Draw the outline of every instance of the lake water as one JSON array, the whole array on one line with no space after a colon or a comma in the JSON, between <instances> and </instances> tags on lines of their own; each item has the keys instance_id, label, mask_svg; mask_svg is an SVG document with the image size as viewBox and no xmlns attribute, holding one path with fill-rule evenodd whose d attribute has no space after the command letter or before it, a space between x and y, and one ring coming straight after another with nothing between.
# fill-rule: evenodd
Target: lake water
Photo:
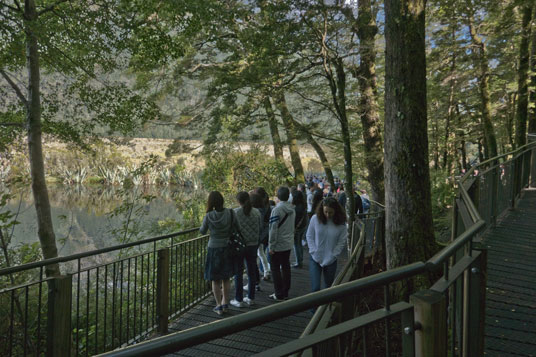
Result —
<instances>
[{"instance_id":1,"label":"lake water","mask_svg":"<svg viewBox=\"0 0 536 357\"><path fill-rule=\"evenodd\" d=\"M49 194L51 205L53 221L59 255L64 256L72 254L106 247L118 244L122 241L132 241L162 234L166 230L155 231L154 227L158 226L158 222L177 222L184 223L184 217L181 212L192 202L193 190L181 187L144 187L136 186L127 191L116 187L63 186L49 186ZM6 207L1 208L0 213L8 210L17 215L17 220L21 223L13 227L11 247L16 247L23 243L31 243L38 242L36 216L31 190L14 194L15 196ZM141 233L132 235L128 234L126 238L122 229L129 220L128 228ZM178 227L171 224L170 231L176 231ZM145 200L146 195L153 198Z\"/></svg>"}]
</instances>

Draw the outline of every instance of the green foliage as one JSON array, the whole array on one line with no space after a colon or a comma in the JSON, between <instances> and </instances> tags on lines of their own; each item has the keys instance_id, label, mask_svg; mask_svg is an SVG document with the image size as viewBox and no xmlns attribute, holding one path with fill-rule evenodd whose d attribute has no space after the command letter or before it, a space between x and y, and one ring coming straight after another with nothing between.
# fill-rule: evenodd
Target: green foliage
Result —
<instances>
[{"instance_id":1,"label":"green foliage","mask_svg":"<svg viewBox=\"0 0 536 357\"><path fill-rule=\"evenodd\" d=\"M205 188L209 191L216 190L232 197L239 191L243 190L248 191L259 186L264 187L269 194L274 193L278 186L294 179L289 175L288 170L285 166L266 154L261 146L253 146L249 151L245 152L233 149L224 145L214 145L206 148L204 155L206 166L202 174L202 181Z\"/></svg>"},{"instance_id":2,"label":"green foliage","mask_svg":"<svg viewBox=\"0 0 536 357\"><path fill-rule=\"evenodd\" d=\"M446 242L450 238L451 218L452 220L451 209L456 193L456 188L454 184L453 177L448 177L446 172L437 170L439 171L431 171L431 178L432 212L434 220L434 231L437 239L441 242Z\"/></svg>"}]
</instances>

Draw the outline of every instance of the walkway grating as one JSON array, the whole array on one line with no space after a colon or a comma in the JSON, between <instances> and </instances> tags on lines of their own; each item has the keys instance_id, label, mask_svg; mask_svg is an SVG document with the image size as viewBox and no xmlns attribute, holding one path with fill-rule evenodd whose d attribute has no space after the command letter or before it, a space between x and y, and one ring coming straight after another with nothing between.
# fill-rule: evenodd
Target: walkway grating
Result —
<instances>
[{"instance_id":1,"label":"walkway grating","mask_svg":"<svg viewBox=\"0 0 536 357\"><path fill-rule=\"evenodd\" d=\"M488 249L488 269L486 301L485 350L485 356L536 356L536 190L527 190L515 210L510 212L491 230L484 237L484 243Z\"/></svg>"},{"instance_id":2,"label":"walkway grating","mask_svg":"<svg viewBox=\"0 0 536 357\"><path fill-rule=\"evenodd\" d=\"M247 330L176 352L169 356L192 356L196 357L209 356L249 356L266 350L298 338L302 333L312 317L312 313L307 311L251 328ZM211 310L214 306L214 300L212 295L171 323L169 329L170 333L181 331L194 327L206 324L221 319ZM310 284L308 268L309 254L304 250L304 267L300 269L292 269L292 276L290 298L301 296L310 292ZM233 316L277 303L267 297L274 292L272 282L261 281L261 291L256 293L255 305L250 307L238 308L230 306L229 311L225 316ZM338 262L338 271L346 264L346 259L341 257ZM234 290L231 294L234 298Z\"/></svg>"}]
</instances>

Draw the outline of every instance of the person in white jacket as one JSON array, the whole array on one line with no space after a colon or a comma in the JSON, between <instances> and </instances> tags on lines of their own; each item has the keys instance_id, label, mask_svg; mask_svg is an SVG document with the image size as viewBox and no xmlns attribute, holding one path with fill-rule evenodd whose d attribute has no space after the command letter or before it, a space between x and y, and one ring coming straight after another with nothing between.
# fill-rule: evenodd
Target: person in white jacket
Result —
<instances>
[{"instance_id":1,"label":"person in white jacket","mask_svg":"<svg viewBox=\"0 0 536 357\"><path fill-rule=\"evenodd\" d=\"M315 214L311 219L306 235L307 242L311 259L309 263L309 268L311 280L311 287L313 292L321 290L321 276L324 276L325 287L330 287L334 281L337 267L337 258L346 246L348 234L346 224L346 215L342 207L334 197L327 197L318 206Z\"/></svg>"}]
</instances>

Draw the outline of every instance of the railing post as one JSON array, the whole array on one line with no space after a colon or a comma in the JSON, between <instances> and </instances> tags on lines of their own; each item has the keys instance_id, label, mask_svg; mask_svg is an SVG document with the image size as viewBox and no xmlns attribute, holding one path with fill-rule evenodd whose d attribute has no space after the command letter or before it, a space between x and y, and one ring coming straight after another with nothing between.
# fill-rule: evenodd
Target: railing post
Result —
<instances>
[{"instance_id":1,"label":"railing post","mask_svg":"<svg viewBox=\"0 0 536 357\"><path fill-rule=\"evenodd\" d=\"M168 331L169 305L169 275L170 253L169 247L157 251L157 297L156 302L157 324L157 332L161 334L166 334Z\"/></svg>"},{"instance_id":2,"label":"railing post","mask_svg":"<svg viewBox=\"0 0 536 357\"><path fill-rule=\"evenodd\" d=\"M490 223L492 227L495 227L496 223L497 213L498 179L500 174L500 167L497 160L496 159L493 163L492 177L491 208L490 206L491 212Z\"/></svg>"},{"instance_id":3,"label":"railing post","mask_svg":"<svg viewBox=\"0 0 536 357\"><path fill-rule=\"evenodd\" d=\"M446 300L444 294L431 290L422 290L410 296L410 303L414 305L415 325L420 324L420 329L415 331L415 356L419 357L436 356L447 356L447 350L446 331L447 327L446 314Z\"/></svg>"},{"instance_id":4,"label":"railing post","mask_svg":"<svg viewBox=\"0 0 536 357\"><path fill-rule=\"evenodd\" d=\"M468 277L469 281L467 292L468 296L466 310L466 320L464 325L463 356L482 356L484 352L485 306L486 290L487 264L487 251L484 247L482 249L469 269Z\"/></svg>"},{"instance_id":5,"label":"railing post","mask_svg":"<svg viewBox=\"0 0 536 357\"><path fill-rule=\"evenodd\" d=\"M511 168L511 172L512 178L511 183L512 187L511 192L511 199L510 208L512 211L515 207L517 188L517 182L518 174L517 176L518 166L519 166L517 162L516 158L513 158L511 162L512 167Z\"/></svg>"},{"instance_id":6,"label":"railing post","mask_svg":"<svg viewBox=\"0 0 536 357\"><path fill-rule=\"evenodd\" d=\"M530 182L529 187L534 188L536 188L536 147L535 147L531 150L530 171ZM531 143L532 142L536 142L536 133L529 133L528 135L527 142Z\"/></svg>"},{"instance_id":7,"label":"railing post","mask_svg":"<svg viewBox=\"0 0 536 357\"><path fill-rule=\"evenodd\" d=\"M72 288L72 275L54 277L48 284L48 301L47 324L47 356L56 356L54 357L70 356L71 342L71 312Z\"/></svg>"},{"instance_id":8,"label":"railing post","mask_svg":"<svg viewBox=\"0 0 536 357\"><path fill-rule=\"evenodd\" d=\"M401 314L402 330L402 357L415 357L415 342L414 309L404 310Z\"/></svg>"}]
</instances>

